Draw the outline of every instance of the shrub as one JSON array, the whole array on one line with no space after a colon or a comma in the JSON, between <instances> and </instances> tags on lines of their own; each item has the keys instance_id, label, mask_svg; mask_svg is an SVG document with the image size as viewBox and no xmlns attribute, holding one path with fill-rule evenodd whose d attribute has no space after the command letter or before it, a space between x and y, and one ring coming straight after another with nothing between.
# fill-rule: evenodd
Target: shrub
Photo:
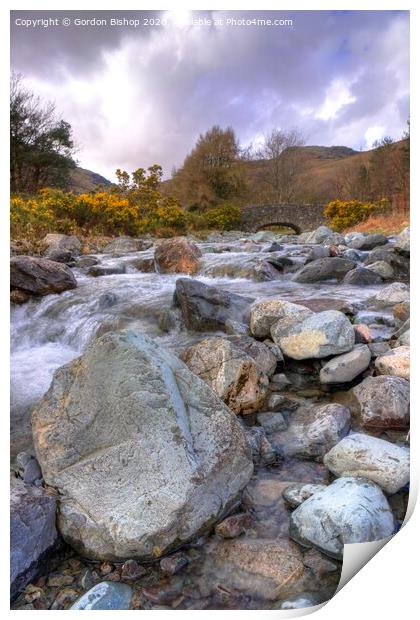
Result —
<instances>
[{"instance_id":1,"label":"shrub","mask_svg":"<svg viewBox=\"0 0 420 620\"><path fill-rule=\"evenodd\" d=\"M204 219L208 227L221 230L232 230L239 224L241 216L241 211L239 207L228 203L222 203L220 206L210 209L203 214Z\"/></svg>"},{"instance_id":2,"label":"shrub","mask_svg":"<svg viewBox=\"0 0 420 620\"><path fill-rule=\"evenodd\" d=\"M388 200L382 199L376 203L366 203L355 200L343 201L338 199L329 202L323 213L329 221L330 225L334 230L341 231L348 228L365 221L370 217L378 214L385 213L390 210L390 204Z\"/></svg>"}]
</instances>

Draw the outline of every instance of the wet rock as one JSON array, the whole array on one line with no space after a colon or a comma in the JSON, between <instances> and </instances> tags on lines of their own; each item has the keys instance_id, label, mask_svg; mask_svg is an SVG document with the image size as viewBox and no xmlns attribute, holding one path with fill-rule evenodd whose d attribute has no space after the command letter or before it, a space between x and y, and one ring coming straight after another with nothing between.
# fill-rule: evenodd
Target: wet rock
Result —
<instances>
[{"instance_id":1,"label":"wet rock","mask_svg":"<svg viewBox=\"0 0 420 620\"><path fill-rule=\"evenodd\" d=\"M44 256L50 260L56 262L73 265L74 263L74 254L69 250L62 249L58 248L51 248L46 252Z\"/></svg>"},{"instance_id":2,"label":"wet rock","mask_svg":"<svg viewBox=\"0 0 420 620\"><path fill-rule=\"evenodd\" d=\"M109 308L117 304L118 302L118 298L116 294L112 292L106 292L102 294L101 294L98 299L98 306L100 309L104 309Z\"/></svg>"},{"instance_id":3,"label":"wet rock","mask_svg":"<svg viewBox=\"0 0 420 620\"><path fill-rule=\"evenodd\" d=\"M389 375L399 377L408 380L410 379L410 350L409 346L398 346L376 359L375 363L375 367L378 373L382 375Z\"/></svg>"},{"instance_id":4,"label":"wet rock","mask_svg":"<svg viewBox=\"0 0 420 620\"><path fill-rule=\"evenodd\" d=\"M338 404L333 403L324 405L308 407L302 407L290 415L288 430L275 433L270 436L270 440L274 447L283 456L296 456L302 458L321 458L348 433L350 426L350 412L348 408Z\"/></svg>"},{"instance_id":5,"label":"wet rock","mask_svg":"<svg viewBox=\"0 0 420 620\"><path fill-rule=\"evenodd\" d=\"M215 337L206 339L190 347L182 353L180 357L187 365L190 370L208 384L214 391L228 406L235 413L247 414L256 411L262 406L267 395L268 383L267 375L256 360L245 352L236 344L227 339Z\"/></svg>"},{"instance_id":6,"label":"wet rock","mask_svg":"<svg viewBox=\"0 0 420 620\"><path fill-rule=\"evenodd\" d=\"M344 242L344 237L340 234L331 230L331 229L325 226L321 226L307 234L305 239L305 243L310 244L320 244L324 243L333 244L340 244Z\"/></svg>"},{"instance_id":7,"label":"wet rock","mask_svg":"<svg viewBox=\"0 0 420 620\"><path fill-rule=\"evenodd\" d=\"M258 341L253 338L246 335L237 335L233 336L228 336L226 339L249 356L254 359L260 370L273 380L276 375L273 375L276 369L278 358L271 349L264 343Z\"/></svg>"},{"instance_id":8,"label":"wet rock","mask_svg":"<svg viewBox=\"0 0 420 620\"><path fill-rule=\"evenodd\" d=\"M384 280L391 280L394 276L394 271L392 267L388 262L382 261L377 261L369 264L369 270L374 272L380 276Z\"/></svg>"},{"instance_id":9,"label":"wet rock","mask_svg":"<svg viewBox=\"0 0 420 620\"><path fill-rule=\"evenodd\" d=\"M44 237L43 242L47 247L46 253L47 254L53 250L62 250L69 251L73 256L79 254L81 250L82 245L80 241L77 237L73 235L69 235L54 233L49 233Z\"/></svg>"},{"instance_id":10,"label":"wet rock","mask_svg":"<svg viewBox=\"0 0 420 620\"><path fill-rule=\"evenodd\" d=\"M143 588L142 591L144 597L154 605L154 609L160 609L156 607L156 605L169 604L176 600L182 594L182 582L175 577L169 580L165 579L152 586Z\"/></svg>"},{"instance_id":11,"label":"wet rock","mask_svg":"<svg viewBox=\"0 0 420 620\"><path fill-rule=\"evenodd\" d=\"M155 250L154 257L157 268L161 273L182 273L193 274L198 270L202 254L198 246L193 242L183 237L176 237L160 242Z\"/></svg>"},{"instance_id":12,"label":"wet rock","mask_svg":"<svg viewBox=\"0 0 420 620\"><path fill-rule=\"evenodd\" d=\"M396 321L403 323L410 318L410 301L405 301L395 305L392 309L393 314Z\"/></svg>"},{"instance_id":13,"label":"wet rock","mask_svg":"<svg viewBox=\"0 0 420 620\"><path fill-rule=\"evenodd\" d=\"M267 465L273 464L277 459L276 451L266 437L264 428L255 426L246 430L246 436L251 449L253 462L258 465L262 464Z\"/></svg>"},{"instance_id":14,"label":"wet rock","mask_svg":"<svg viewBox=\"0 0 420 620\"><path fill-rule=\"evenodd\" d=\"M315 312L320 312L328 310L334 310L342 312L346 314L353 314L355 309L353 304L349 301L344 299L330 298L308 298L310 299L291 300L297 304L303 306Z\"/></svg>"},{"instance_id":15,"label":"wet rock","mask_svg":"<svg viewBox=\"0 0 420 620\"><path fill-rule=\"evenodd\" d=\"M354 329L345 314L332 310L314 314L287 330L279 329L279 323L274 324L271 331L274 341L281 349L284 355L297 360L312 358L321 358L346 352L353 348L355 340Z\"/></svg>"},{"instance_id":16,"label":"wet rock","mask_svg":"<svg viewBox=\"0 0 420 620\"><path fill-rule=\"evenodd\" d=\"M217 535L223 538L227 539L236 538L245 532L247 528L251 525L252 521L250 514L246 513L240 513L233 515L229 516L216 526L215 531Z\"/></svg>"},{"instance_id":17,"label":"wet rock","mask_svg":"<svg viewBox=\"0 0 420 620\"><path fill-rule=\"evenodd\" d=\"M386 307L393 306L400 303L405 302L410 300L409 288L406 284L399 282L395 282L380 290L370 301L378 307Z\"/></svg>"},{"instance_id":18,"label":"wet rock","mask_svg":"<svg viewBox=\"0 0 420 620\"><path fill-rule=\"evenodd\" d=\"M346 238L346 245L352 249L367 251L365 250L371 250L376 247L384 245L388 243L387 237L379 233L367 234L359 233L354 235L349 239Z\"/></svg>"},{"instance_id":19,"label":"wet rock","mask_svg":"<svg viewBox=\"0 0 420 620\"><path fill-rule=\"evenodd\" d=\"M30 294L20 289L15 289L10 291L10 302L13 304L19 305L27 302L30 300L31 296Z\"/></svg>"},{"instance_id":20,"label":"wet rock","mask_svg":"<svg viewBox=\"0 0 420 620\"><path fill-rule=\"evenodd\" d=\"M229 541L218 541L208 555L205 568L213 577L214 581L229 589L237 590L263 600L276 600L282 596L286 596L303 573L304 568L301 554L297 546L286 539L277 539L273 540L241 538Z\"/></svg>"},{"instance_id":21,"label":"wet rock","mask_svg":"<svg viewBox=\"0 0 420 620\"><path fill-rule=\"evenodd\" d=\"M395 325L393 317L390 313L383 311L367 311L362 311L358 312L354 319L354 324L363 324L367 325L380 324L391 326Z\"/></svg>"},{"instance_id":22,"label":"wet rock","mask_svg":"<svg viewBox=\"0 0 420 620\"><path fill-rule=\"evenodd\" d=\"M232 504L249 479L253 470L249 447L240 423L209 387L192 373L181 361L150 338L132 331L107 334L93 341L81 357L56 371L50 389L33 412L32 425L36 452L46 483L60 491L58 526L63 536L82 556L113 561L129 558L146 559L157 557L191 539L204 528L210 528Z\"/></svg>"},{"instance_id":23,"label":"wet rock","mask_svg":"<svg viewBox=\"0 0 420 620\"><path fill-rule=\"evenodd\" d=\"M282 373L277 373L271 377L270 384L270 389L273 391L281 391L287 386L291 384L290 380L287 378L286 374Z\"/></svg>"},{"instance_id":24,"label":"wet rock","mask_svg":"<svg viewBox=\"0 0 420 620\"><path fill-rule=\"evenodd\" d=\"M124 274L126 271L126 267L124 263L112 265L95 265L89 268L87 274L94 277L99 277L103 276Z\"/></svg>"},{"instance_id":25,"label":"wet rock","mask_svg":"<svg viewBox=\"0 0 420 620\"><path fill-rule=\"evenodd\" d=\"M79 595L77 591L72 588L65 588L59 591L56 596L54 601L50 608L52 610L63 610L76 601Z\"/></svg>"},{"instance_id":26,"label":"wet rock","mask_svg":"<svg viewBox=\"0 0 420 620\"><path fill-rule=\"evenodd\" d=\"M282 413L278 412L269 411L267 412L262 412L257 414L257 418L258 422L264 429L266 433L270 433L285 430L287 427L287 423L283 417Z\"/></svg>"},{"instance_id":27,"label":"wet rock","mask_svg":"<svg viewBox=\"0 0 420 620\"><path fill-rule=\"evenodd\" d=\"M62 587L67 586L72 584L75 578L71 575L63 574L57 574L55 575L49 575L47 583L48 587Z\"/></svg>"},{"instance_id":28,"label":"wet rock","mask_svg":"<svg viewBox=\"0 0 420 620\"><path fill-rule=\"evenodd\" d=\"M128 584L120 583L116 583L104 581L96 585L82 596L72 605L70 609L75 610L126 610L130 609L132 590Z\"/></svg>"},{"instance_id":29,"label":"wet rock","mask_svg":"<svg viewBox=\"0 0 420 620\"><path fill-rule=\"evenodd\" d=\"M390 345L386 342L378 342L376 343L372 343L368 345L371 352L372 358L375 358L384 354L390 350Z\"/></svg>"},{"instance_id":30,"label":"wet rock","mask_svg":"<svg viewBox=\"0 0 420 620\"><path fill-rule=\"evenodd\" d=\"M284 246L275 241L273 241L268 248L263 251L268 252L270 252L268 253L282 251L284 247Z\"/></svg>"},{"instance_id":31,"label":"wet rock","mask_svg":"<svg viewBox=\"0 0 420 620\"><path fill-rule=\"evenodd\" d=\"M283 493L283 497L288 505L292 508L296 508L315 493L327 487L326 485L314 484L300 483L296 483L289 486L285 489Z\"/></svg>"},{"instance_id":32,"label":"wet rock","mask_svg":"<svg viewBox=\"0 0 420 620\"><path fill-rule=\"evenodd\" d=\"M397 338L397 339L395 343L397 347L403 346L410 347L410 329L409 329L405 331Z\"/></svg>"},{"instance_id":33,"label":"wet rock","mask_svg":"<svg viewBox=\"0 0 420 620\"><path fill-rule=\"evenodd\" d=\"M129 265L134 268L141 272L146 273L155 273L155 263L154 258L137 258L129 262Z\"/></svg>"},{"instance_id":34,"label":"wet rock","mask_svg":"<svg viewBox=\"0 0 420 620\"><path fill-rule=\"evenodd\" d=\"M37 576L45 563L57 548L58 542L58 536L55 523L56 513L56 497L46 493L44 489L25 484L17 479L12 479L10 498L10 564L11 596L13 597Z\"/></svg>"},{"instance_id":35,"label":"wet rock","mask_svg":"<svg viewBox=\"0 0 420 620\"><path fill-rule=\"evenodd\" d=\"M364 324L354 324L353 327L355 335L355 344L369 344L373 342L374 336L370 329L368 325Z\"/></svg>"},{"instance_id":36,"label":"wet rock","mask_svg":"<svg viewBox=\"0 0 420 620\"><path fill-rule=\"evenodd\" d=\"M133 559L128 559L123 565L121 571L121 578L125 581L134 582L140 579L147 574L147 570L141 565Z\"/></svg>"},{"instance_id":37,"label":"wet rock","mask_svg":"<svg viewBox=\"0 0 420 620\"><path fill-rule=\"evenodd\" d=\"M355 347L352 351L333 358L324 365L320 372L320 382L328 384L343 383L351 381L369 366L371 358L371 354L368 346L362 344Z\"/></svg>"},{"instance_id":38,"label":"wet rock","mask_svg":"<svg viewBox=\"0 0 420 620\"><path fill-rule=\"evenodd\" d=\"M188 558L183 552L178 552L161 560L160 565L161 571L165 574L169 575L173 575L177 573L188 564Z\"/></svg>"},{"instance_id":39,"label":"wet rock","mask_svg":"<svg viewBox=\"0 0 420 620\"><path fill-rule=\"evenodd\" d=\"M281 330L285 330L290 326L305 319L312 315L311 311L305 307L294 304L284 300L274 299L275 300L261 301L256 303L251 306L250 315L250 330L253 335L259 338L263 338L269 336L272 327L277 323L277 331Z\"/></svg>"},{"instance_id":40,"label":"wet rock","mask_svg":"<svg viewBox=\"0 0 420 620\"><path fill-rule=\"evenodd\" d=\"M344 544L365 542L369 542L382 539L393 534L395 529L394 518L385 496L379 487L372 482L361 478L344 477L336 480L326 488L316 493L300 505L291 515L290 532L292 539L305 546L314 546L327 555L336 559L342 558Z\"/></svg>"},{"instance_id":41,"label":"wet rock","mask_svg":"<svg viewBox=\"0 0 420 620\"><path fill-rule=\"evenodd\" d=\"M76 288L77 284L76 280L72 272L67 265L60 263L54 262L45 258L39 258L27 256L16 256L11 258L10 263L10 280L11 286L35 295L47 295L53 293L60 293L67 290Z\"/></svg>"},{"instance_id":42,"label":"wet rock","mask_svg":"<svg viewBox=\"0 0 420 620\"><path fill-rule=\"evenodd\" d=\"M394 246L397 251L404 255L410 255L410 227L406 227L397 237Z\"/></svg>"},{"instance_id":43,"label":"wet rock","mask_svg":"<svg viewBox=\"0 0 420 620\"><path fill-rule=\"evenodd\" d=\"M225 330L226 334L231 335L249 335L249 330L248 326L244 323L239 322L228 319L225 323Z\"/></svg>"},{"instance_id":44,"label":"wet rock","mask_svg":"<svg viewBox=\"0 0 420 620\"><path fill-rule=\"evenodd\" d=\"M351 392L356 399L355 408L356 417L358 418L362 427L367 429L376 430L388 429L401 430L407 429L409 424L409 409L410 393L409 382L402 378L389 376L378 376L376 377L367 377L358 385L353 388Z\"/></svg>"},{"instance_id":45,"label":"wet rock","mask_svg":"<svg viewBox=\"0 0 420 620\"><path fill-rule=\"evenodd\" d=\"M329 247L321 245L315 245L310 251L309 256L309 260L311 261L316 260L322 258L330 257L330 252Z\"/></svg>"},{"instance_id":46,"label":"wet rock","mask_svg":"<svg viewBox=\"0 0 420 620\"><path fill-rule=\"evenodd\" d=\"M345 275L346 274L355 267L355 263L350 260L338 257L331 257L318 259L309 263L300 269L292 278L295 282L306 283L310 283L333 279L342 280Z\"/></svg>"},{"instance_id":47,"label":"wet rock","mask_svg":"<svg viewBox=\"0 0 420 620\"><path fill-rule=\"evenodd\" d=\"M106 254L114 254L123 255L123 254L141 251L149 249L153 244L152 240L147 240L137 239L130 237L116 237L103 248L102 252Z\"/></svg>"},{"instance_id":48,"label":"wet rock","mask_svg":"<svg viewBox=\"0 0 420 620\"><path fill-rule=\"evenodd\" d=\"M22 452L17 455L16 460L19 467L19 474L20 476L26 484L32 484L36 482L42 480L42 473L38 462L35 457L30 454L26 452Z\"/></svg>"},{"instance_id":49,"label":"wet rock","mask_svg":"<svg viewBox=\"0 0 420 620\"><path fill-rule=\"evenodd\" d=\"M175 304L180 307L185 325L189 330L204 331L213 331L224 330L225 324L228 319L248 323L249 309L252 299L224 291L213 286L209 286L199 281L185 278L181 278L176 281L174 297Z\"/></svg>"},{"instance_id":50,"label":"wet rock","mask_svg":"<svg viewBox=\"0 0 420 620\"><path fill-rule=\"evenodd\" d=\"M312 548L304 552L304 565L309 568L316 578L321 579L329 573L335 572L338 568L338 564L325 556L315 549Z\"/></svg>"},{"instance_id":51,"label":"wet rock","mask_svg":"<svg viewBox=\"0 0 420 620\"><path fill-rule=\"evenodd\" d=\"M77 259L77 262L76 266L80 268L87 268L91 267L100 263L99 259L93 256L82 256Z\"/></svg>"},{"instance_id":52,"label":"wet rock","mask_svg":"<svg viewBox=\"0 0 420 620\"><path fill-rule=\"evenodd\" d=\"M372 285L381 284L383 281L382 277L373 271L364 267L357 267L357 268L350 270L346 275L343 280L343 284L349 285L362 286L367 286Z\"/></svg>"},{"instance_id":53,"label":"wet rock","mask_svg":"<svg viewBox=\"0 0 420 620\"><path fill-rule=\"evenodd\" d=\"M407 484L410 476L409 457L409 449L405 447L400 447L387 441L361 433L354 433L343 439L324 456L324 463L337 477L348 476L365 478L377 484L386 492L391 494L395 493Z\"/></svg>"},{"instance_id":54,"label":"wet rock","mask_svg":"<svg viewBox=\"0 0 420 620\"><path fill-rule=\"evenodd\" d=\"M342 257L349 260L353 261L354 263L363 262L367 259L364 253L360 251L353 249L348 249L343 252Z\"/></svg>"}]
</instances>

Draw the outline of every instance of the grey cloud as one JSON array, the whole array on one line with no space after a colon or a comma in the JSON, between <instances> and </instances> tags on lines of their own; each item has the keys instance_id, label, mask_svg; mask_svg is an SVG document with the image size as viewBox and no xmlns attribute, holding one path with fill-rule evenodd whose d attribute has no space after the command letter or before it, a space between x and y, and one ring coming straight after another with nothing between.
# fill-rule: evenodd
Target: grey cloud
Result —
<instances>
[{"instance_id":1,"label":"grey cloud","mask_svg":"<svg viewBox=\"0 0 420 620\"><path fill-rule=\"evenodd\" d=\"M109 176L116 167L134 168L157 162L162 163L166 172L180 164L200 134L213 124L232 125L244 144L269 131L273 126L300 127L311 143L326 144L346 143L356 148L363 144L366 130L373 125L385 126L387 134L399 137L408 115L408 13L395 11L273 12L212 12L217 17L238 16L293 18L293 28L261 27L166 29L62 29L25 30L12 27L12 64L46 97L52 97L74 127L81 149L79 156L82 162ZM331 86L337 80L348 86L355 101L344 105L333 118L321 120L317 115ZM51 12L18 12L12 13L12 22L16 15L41 13L47 17ZM111 99L120 97L121 109ZM75 89L86 88L86 97ZM88 11L90 15L102 16L99 12Z\"/></svg>"}]
</instances>

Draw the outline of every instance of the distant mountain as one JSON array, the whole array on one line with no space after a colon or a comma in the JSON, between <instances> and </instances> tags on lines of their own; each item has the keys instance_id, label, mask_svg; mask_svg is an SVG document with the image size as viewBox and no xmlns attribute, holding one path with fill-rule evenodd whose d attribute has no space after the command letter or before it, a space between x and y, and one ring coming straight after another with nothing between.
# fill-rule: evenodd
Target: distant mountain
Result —
<instances>
[{"instance_id":1,"label":"distant mountain","mask_svg":"<svg viewBox=\"0 0 420 620\"><path fill-rule=\"evenodd\" d=\"M98 188L98 186L108 187L112 184L109 180L97 173L77 166L71 173L70 185L70 189L77 193L83 193L92 191Z\"/></svg>"}]
</instances>

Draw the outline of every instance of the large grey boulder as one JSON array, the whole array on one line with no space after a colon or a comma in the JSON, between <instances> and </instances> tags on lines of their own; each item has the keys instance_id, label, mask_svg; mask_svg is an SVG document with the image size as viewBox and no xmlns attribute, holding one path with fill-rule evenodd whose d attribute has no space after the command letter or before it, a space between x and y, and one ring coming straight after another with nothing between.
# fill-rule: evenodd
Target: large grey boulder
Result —
<instances>
[{"instance_id":1,"label":"large grey boulder","mask_svg":"<svg viewBox=\"0 0 420 620\"><path fill-rule=\"evenodd\" d=\"M57 548L59 539L56 527L56 499L54 495L46 493L43 488L26 484L14 477L11 484L10 501L10 569L11 597L13 598L33 580L45 566L50 556Z\"/></svg>"},{"instance_id":2,"label":"large grey boulder","mask_svg":"<svg viewBox=\"0 0 420 620\"><path fill-rule=\"evenodd\" d=\"M222 290L214 286L207 285L199 281L188 278L181 278L176 281L174 297L174 302L176 306L180 307L185 325L189 329L199 331L224 331L226 321L230 319L236 321L247 323L249 319L249 307L253 300L249 298Z\"/></svg>"},{"instance_id":3,"label":"large grey boulder","mask_svg":"<svg viewBox=\"0 0 420 620\"><path fill-rule=\"evenodd\" d=\"M298 360L313 358L322 358L346 352L353 348L355 341L354 329L348 318L340 311L330 310L311 315L306 319L294 325L289 329L278 329L278 323L274 324L271 331L274 342L279 346L285 356Z\"/></svg>"},{"instance_id":4,"label":"large grey boulder","mask_svg":"<svg viewBox=\"0 0 420 620\"><path fill-rule=\"evenodd\" d=\"M369 300L379 308L388 307L404 302L409 302L410 298L409 288L406 284L399 282L395 282L388 285L382 289L374 296Z\"/></svg>"},{"instance_id":5,"label":"large grey boulder","mask_svg":"<svg viewBox=\"0 0 420 620\"><path fill-rule=\"evenodd\" d=\"M383 282L383 278L376 272L371 270L364 267L356 267L355 269L351 269L345 276L343 280L343 284L349 285L360 286L366 286L380 284Z\"/></svg>"},{"instance_id":6,"label":"large grey boulder","mask_svg":"<svg viewBox=\"0 0 420 620\"><path fill-rule=\"evenodd\" d=\"M305 238L305 243L310 244L320 244L325 243L338 245L343 243L344 239L343 235L339 233L335 232L326 226L321 226L316 229L306 234Z\"/></svg>"},{"instance_id":7,"label":"large grey boulder","mask_svg":"<svg viewBox=\"0 0 420 620\"><path fill-rule=\"evenodd\" d=\"M409 382L403 378L391 376L378 376L366 378L351 390L355 398L354 409L357 418L363 428L374 430L404 430L408 428L409 420L410 386Z\"/></svg>"},{"instance_id":8,"label":"large grey boulder","mask_svg":"<svg viewBox=\"0 0 420 620\"><path fill-rule=\"evenodd\" d=\"M410 346L399 346L378 357L375 361L375 367L378 373L382 375L387 375L399 377L408 380L410 379Z\"/></svg>"},{"instance_id":9,"label":"large grey boulder","mask_svg":"<svg viewBox=\"0 0 420 620\"><path fill-rule=\"evenodd\" d=\"M337 476L349 476L366 478L377 484L386 492L392 494L397 492L408 483L410 477L409 454L409 448L395 445L388 441L360 433L354 433L344 438L327 453L324 458L324 465Z\"/></svg>"},{"instance_id":10,"label":"large grey boulder","mask_svg":"<svg viewBox=\"0 0 420 620\"><path fill-rule=\"evenodd\" d=\"M346 244L349 248L357 250L371 250L375 247L385 245L389 241L385 235L378 233L366 234L360 233L356 233L350 238L346 237Z\"/></svg>"},{"instance_id":11,"label":"large grey boulder","mask_svg":"<svg viewBox=\"0 0 420 620\"><path fill-rule=\"evenodd\" d=\"M342 280L345 274L355 267L355 263L352 261L344 258L336 257L331 257L329 258L322 258L312 261L301 268L292 278L295 282L306 283L311 283L326 280L335 279Z\"/></svg>"},{"instance_id":12,"label":"large grey boulder","mask_svg":"<svg viewBox=\"0 0 420 620\"><path fill-rule=\"evenodd\" d=\"M315 459L320 459L350 431L350 412L348 408L340 404L332 403L324 405L307 407L302 407L290 415L288 430L273 433L269 438L271 443L280 454L285 457L295 457Z\"/></svg>"},{"instance_id":13,"label":"large grey boulder","mask_svg":"<svg viewBox=\"0 0 420 620\"><path fill-rule=\"evenodd\" d=\"M259 338L264 338L270 335L271 328L276 322L277 326L277 333L286 329L290 326L307 318L313 314L312 311L305 307L285 300L277 299L255 302L251 307L250 312L250 330L253 335Z\"/></svg>"},{"instance_id":14,"label":"large grey boulder","mask_svg":"<svg viewBox=\"0 0 420 620\"><path fill-rule=\"evenodd\" d=\"M344 477L336 480L326 488L317 492L304 502L292 513L290 523L290 537L304 546L314 546L330 557L342 559L344 544L367 542L383 539L393 534L395 530L394 518L386 498L381 489L373 482L360 478Z\"/></svg>"},{"instance_id":15,"label":"large grey boulder","mask_svg":"<svg viewBox=\"0 0 420 620\"><path fill-rule=\"evenodd\" d=\"M10 261L10 282L11 286L35 295L47 295L53 293L60 293L66 290L77 288L77 283L72 271L67 265L44 258L40 258L27 256L13 256Z\"/></svg>"},{"instance_id":16,"label":"large grey boulder","mask_svg":"<svg viewBox=\"0 0 420 620\"><path fill-rule=\"evenodd\" d=\"M390 263L382 260L378 260L369 264L369 270L374 272L378 275L385 280L392 280L395 276L394 271Z\"/></svg>"},{"instance_id":17,"label":"large grey boulder","mask_svg":"<svg viewBox=\"0 0 420 620\"><path fill-rule=\"evenodd\" d=\"M192 241L184 237L174 237L163 241L156 247L154 255L155 263L158 271L164 273L185 273L190 274L194 273L198 270L202 253L198 246Z\"/></svg>"},{"instance_id":18,"label":"large grey boulder","mask_svg":"<svg viewBox=\"0 0 420 620\"><path fill-rule=\"evenodd\" d=\"M351 381L369 366L371 358L371 353L368 345L358 345L351 351L335 357L328 361L323 367L320 372L320 382L328 384L343 383Z\"/></svg>"},{"instance_id":19,"label":"large grey boulder","mask_svg":"<svg viewBox=\"0 0 420 620\"><path fill-rule=\"evenodd\" d=\"M397 237L395 243L395 249L399 252L404 255L410 255L410 227L406 227Z\"/></svg>"},{"instance_id":20,"label":"large grey boulder","mask_svg":"<svg viewBox=\"0 0 420 620\"><path fill-rule=\"evenodd\" d=\"M81 242L76 235L70 235L55 233L49 233L44 237L43 242L47 247L46 251L47 255L53 250L63 250L71 252L72 256L80 254L82 246Z\"/></svg>"},{"instance_id":21,"label":"large grey boulder","mask_svg":"<svg viewBox=\"0 0 420 620\"><path fill-rule=\"evenodd\" d=\"M236 499L252 474L251 454L242 427L234 415L208 386L196 376L177 358L147 336L131 331L104 334L93 342L81 357L56 371L50 388L33 413L32 424L35 448L45 481L59 491L58 526L63 536L81 555L91 558L114 560L132 558L144 560L157 557L189 540L218 520Z\"/></svg>"},{"instance_id":22,"label":"large grey boulder","mask_svg":"<svg viewBox=\"0 0 420 620\"><path fill-rule=\"evenodd\" d=\"M268 390L268 377L266 373L267 368L258 363L254 356L248 354L234 341L218 337L205 339L190 347L182 353L181 358L193 372L209 385L215 392L228 406L233 412L246 414L254 412L261 408L266 398ZM276 360L273 355L265 345L259 343L272 358L275 366Z\"/></svg>"}]
</instances>

